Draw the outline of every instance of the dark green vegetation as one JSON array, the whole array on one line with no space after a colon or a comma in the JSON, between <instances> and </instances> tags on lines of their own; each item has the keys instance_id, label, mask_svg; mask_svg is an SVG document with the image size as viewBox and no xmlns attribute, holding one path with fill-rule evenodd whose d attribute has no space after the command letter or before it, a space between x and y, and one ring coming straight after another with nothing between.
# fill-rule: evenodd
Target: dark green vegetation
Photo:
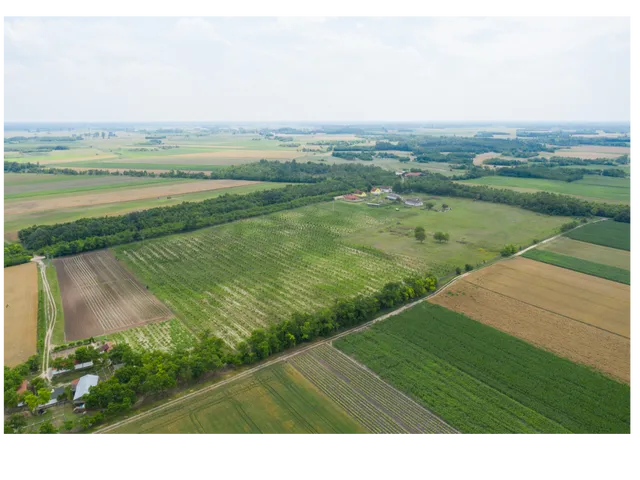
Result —
<instances>
[{"instance_id":1,"label":"dark green vegetation","mask_svg":"<svg viewBox=\"0 0 640 480\"><path fill-rule=\"evenodd\" d=\"M414 397L419 402L461 432L488 433L529 432L626 433L630 432L630 387L612 380L589 369L534 347L518 339L437 305L422 303L394 318L374 325L366 331L341 338L333 344L365 365L397 388Z\"/></svg>"},{"instance_id":2,"label":"dark green vegetation","mask_svg":"<svg viewBox=\"0 0 640 480\"><path fill-rule=\"evenodd\" d=\"M598 245L606 246L623 250L630 250L630 224L607 220L605 221L594 223L568 233L567 237L577 240Z\"/></svg>"},{"instance_id":3,"label":"dark green vegetation","mask_svg":"<svg viewBox=\"0 0 640 480\"><path fill-rule=\"evenodd\" d=\"M522 255L527 258L583 273L630 285L630 271L624 269L589 261L566 255L560 254L545 250L532 249Z\"/></svg>"},{"instance_id":4,"label":"dark green vegetation","mask_svg":"<svg viewBox=\"0 0 640 480\"><path fill-rule=\"evenodd\" d=\"M19 244L10 244L4 246L4 268L11 266L17 265L29 262L32 257L29 251L25 250L23 246Z\"/></svg>"},{"instance_id":5,"label":"dark green vegetation","mask_svg":"<svg viewBox=\"0 0 640 480\"><path fill-rule=\"evenodd\" d=\"M565 196L546 193L523 193L455 183L438 174L430 174L400 182L394 174L377 167L367 167L360 165L329 165L272 162L261 162L221 170L223 177L218 176L214 178L243 178L249 180L270 180L287 181L298 175L300 179L312 179L316 184L288 186L283 189L256 192L242 196L227 195L197 203L185 203L112 217L85 219L49 226L37 225L20 231L18 237L26 248L56 256L72 254L174 233L188 231L213 225L324 201L355 189L367 190L376 185L393 184L394 191L405 193L416 192L467 198L517 206L537 212L551 215L580 216L595 215L613 217L622 221L630 221L629 206L589 202Z\"/></svg>"}]
</instances>

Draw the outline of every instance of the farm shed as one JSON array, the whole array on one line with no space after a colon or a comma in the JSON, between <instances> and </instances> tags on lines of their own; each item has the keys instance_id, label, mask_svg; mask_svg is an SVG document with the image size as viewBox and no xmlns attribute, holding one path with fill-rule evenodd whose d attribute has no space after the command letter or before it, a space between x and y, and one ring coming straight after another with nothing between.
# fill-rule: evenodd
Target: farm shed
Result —
<instances>
[{"instance_id":1,"label":"farm shed","mask_svg":"<svg viewBox=\"0 0 640 480\"><path fill-rule=\"evenodd\" d=\"M355 195L344 195L343 199L353 201L359 199L359 197Z\"/></svg>"},{"instance_id":2,"label":"farm shed","mask_svg":"<svg viewBox=\"0 0 640 480\"><path fill-rule=\"evenodd\" d=\"M419 198L409 198L404 201L405 204L409 206L422 206L423 204L422 200Z\"/></svg>"},{"instance_id":3,"label":"farm shed","mask_svg":"<svg viewBox=\"0 0 640 480\"><path fill-rule=\"evenodd\" d=\"M387 195L387 199L392 201L401 200L402 200L402 197L400 195L391 193L392 194Z\"/></svg>"},{"instance_id":4,"label":"farm shed","mask_svg":"<svg viewBox=\"0 0 640 480\"><path fill-rule=\"evenodd\" d=\"M409 172L411 173L407 173L403 176L410 177L415 177L422 176L422 173L420 172Z\"/></svg>"},{"instance_id":5,"label":"farm shed","mask_svg":"<svg viewBox=\"0 0 640 480\"><path fill-rule=\"evenodd\" d=\"M380 186L379 188L382 193L392 193L392 187L388 186Z\"/></svg>"},{"instance_id":6,"label":"farm shed","mask_svg":"<svg viewBox=\"0 0 640 480\"><path fill-rule=\"evenodd\" d=\"M379 207L383 205L384 204L378 203L373 203L369 202L366 204L370 207Z\"/></svg>"},{"instance_id":7,"label":"farm shed","mask_svg":"<svg viewBox=\"0 0 640 480\"><path fill-rule=\"evenodd\" d=\"M74 396L73 401L75 405L84 403L82 399L89 391L90 387L96 386L99 381L99 377L96 375L85 375L79 379L75 392Z\"/></svg>"}]
</instances>

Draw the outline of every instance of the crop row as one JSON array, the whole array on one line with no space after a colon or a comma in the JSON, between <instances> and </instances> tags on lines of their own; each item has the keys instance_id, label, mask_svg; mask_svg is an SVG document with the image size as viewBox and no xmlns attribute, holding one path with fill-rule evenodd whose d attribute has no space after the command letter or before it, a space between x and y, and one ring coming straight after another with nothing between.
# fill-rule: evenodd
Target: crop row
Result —
<instances>
[{"instance_id":1,"label":"crop row","mask_svg":"<svg viewBox=\"0 0 640 480\"><path fill-rule=\"evenodd\" d=\"M406 260L349 245L348 234L360 228L379 224L376 219L367 215L348 214L331 216L332 211L315 207L306 207L299 210L234 223L198 232L117 247L116 252L155 294L183 319L187 326L195 332L208 329L231 345L247 337L252 330L280 320L295 312L312 312L331 304L335 299L377 290L384 284L424 270L424 264L410 264Z\"/></svg>"},{"instance_id":2,"label":"crop row","mask_svg":"<svg viewBox=\"0 0 640 480\"><path fill-rule=\"evenodd\" d=\"M465 432L492 433L523 432L546 432L607 433L628 432L630 424L630 393L628 385L621 384L589 369L532 346L516 338L439 306L424 302L389 321L381 322L364 332L344 337L334 342L336 347L359 361L397 389L406 393L458 430Z\"/></svg>"},{"instance_id":3,"label":"crop row","mask_svg":"<svg viewBox=\"0 0 640 480\"><path fill-rule=\"evenodd\" d=\"M324 345L313 349L310 353L328 368L347 381L352 388L373 400L381 409L389 414L412 433L455 433L455 430L423 407L417 404L359 365L340 351L328 345Z\"/></svg>"},{"instance_id":4,"label":"crop row","mask_svg":"<svg viewBox=\"0 0 640 480\"><path fill-rule=\"evenodd\" d=\"M370 400L354 389L345 381L322 365L319 361L309 354L296 355L288 362L323 393L337 404L355 420L363 426L371 433L408 433L406 429L387 414L379 409Z\"/></svg>"}]
</instances>

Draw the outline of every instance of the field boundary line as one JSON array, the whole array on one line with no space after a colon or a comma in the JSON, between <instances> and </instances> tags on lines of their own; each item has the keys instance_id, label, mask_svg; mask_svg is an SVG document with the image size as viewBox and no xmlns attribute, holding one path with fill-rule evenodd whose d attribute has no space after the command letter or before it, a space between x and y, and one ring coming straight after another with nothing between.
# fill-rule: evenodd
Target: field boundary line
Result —
<instances>
[{"instance_id":1,"label":"field boundary line","mask_svg":"<svg viewBox=\"0 0 640 480\"><path fill-rule=\"evenodd\" d=\"M444 425L453 429L457 433L461 433L433 412L422 405L419 404L413 399L406 394L396 388L367 367L332 345L332 341L328 344L331 349L351 362L357 367L372 375L403 397L418 408L427 412Z\"/></svg>"},{"instance_id":2,"label":"field boundary line","mask_svg":"<svg viewBox=\"0 0 640 480\"><path fill-rule=\"evenodd\" d=\"M552 236L513 255L481 267L477 269L454 277L445 283L435 291L421 298L362 324L351 328L328 338L308 345L294 352L280 356L272 360L268 360L264 363L246 370L229 378L196 391L184 395L115 423L103 427L93 432L93 434L99 434L106 433L149 416L187 400L212 391L223 386L251 375L263 369L301 354L322 345L331 345L333 341L350 334L364 330L377 323L399 314L437 295L459 280L474 272L521 254L544 243L549 242L571 231L586 225L606 220L606 218L601 218L593 222L582 224L571 230Z\"/></svg>"}]
</instances>

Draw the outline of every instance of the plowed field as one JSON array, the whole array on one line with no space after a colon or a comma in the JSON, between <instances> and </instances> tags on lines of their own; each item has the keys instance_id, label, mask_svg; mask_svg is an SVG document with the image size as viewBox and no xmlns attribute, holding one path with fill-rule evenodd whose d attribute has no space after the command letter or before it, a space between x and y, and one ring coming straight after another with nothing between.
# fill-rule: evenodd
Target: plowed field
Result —
<instances>
[{"instance_id":1,"label":"plowed field","mask_svg":"<svg viewBox=\"0 0 640 480\"><path fill-rule=\"evenodd\" d=\"M4 311L4 366L14 366L25 361L32 355L36 353L36 341L38 298L37 266L34 262L6 268L4 268L4 276L5 293L4 300L5 304Z\"/></svg>"},{"instance_id":2,"label":"plowed field","mask_svg":"<svg viewBox=\"0 0 640 480\"><path fill-rule=\"evenodd\" d=\"M65 320L65 336L67 341L71 341L118 331L135 326L168 319L173 316L169 309L160 302L125 269L118 262L108 251L98 251L91 253L73 256L55 260L62 297Z\"/></svg>"}]
</instances>

